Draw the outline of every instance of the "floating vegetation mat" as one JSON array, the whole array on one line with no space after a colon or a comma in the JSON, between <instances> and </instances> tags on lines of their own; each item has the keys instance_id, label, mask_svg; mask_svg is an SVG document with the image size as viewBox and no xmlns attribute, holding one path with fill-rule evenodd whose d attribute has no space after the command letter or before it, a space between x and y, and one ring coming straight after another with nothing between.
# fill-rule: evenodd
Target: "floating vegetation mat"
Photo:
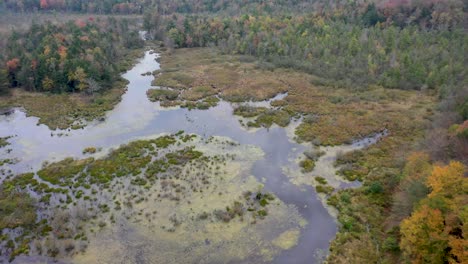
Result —
<instances>
[{"instance_id":1,"label":"floating vegetation mat","mask_svg":"<svg viewBox=\"0 0 468 264\"><path fill-rule=\"evenodd\" d=\"M1 255L13 259L18 256L24 261L44 256L77 263L113 263L117 260L123 260L127 263L213 263L257 262L270 261L281 252L296 245L305 222L300 216L296 208L285 204L273 194L264 189L259 181L250 174L251 166L265 155L259 148L247 145L240 145L227 138L218 137L204 138L182 132L172 135L166 135L132 142L109 151L106 157L77 160L70 158L51 164L45 164L39 172L7 177L3 183L0 198Z\"/></svg>"}]
</instances>

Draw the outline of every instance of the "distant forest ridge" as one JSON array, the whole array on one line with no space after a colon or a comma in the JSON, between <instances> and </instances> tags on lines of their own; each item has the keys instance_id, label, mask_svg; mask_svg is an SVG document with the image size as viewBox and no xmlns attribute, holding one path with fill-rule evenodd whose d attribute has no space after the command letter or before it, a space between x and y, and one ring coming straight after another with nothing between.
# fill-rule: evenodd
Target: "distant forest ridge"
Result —
<instances>
[{"instance_id":1,"label":"distant forest ridge","mask_svg":"<svg viewBox=\"0 0 468 264\"><path fill-rule=\"evenodd\" d=\"M389 19L398 20L398 16L407 23L415 19L440 23L459 23L466 19L465 13L468 9L468 2L461 0L340 0L333 1L327 0L175 0L171 1L159 0L104 0L100 1L88 0L4 0L0 5L1 11L26 12L62 11L72 12L107 14L142 14L147 11L156 12L164 15L175 13L201 13L224 12L231 14L250 13L275 13L300 12L305 13L310 12L327 13L344 16L351 18L357 14L367 13L370 5L373 13L369 13L370 18L376 21L384 21ZM352 12L343 12L345 10Z\"/></svg>"}]
</instances>

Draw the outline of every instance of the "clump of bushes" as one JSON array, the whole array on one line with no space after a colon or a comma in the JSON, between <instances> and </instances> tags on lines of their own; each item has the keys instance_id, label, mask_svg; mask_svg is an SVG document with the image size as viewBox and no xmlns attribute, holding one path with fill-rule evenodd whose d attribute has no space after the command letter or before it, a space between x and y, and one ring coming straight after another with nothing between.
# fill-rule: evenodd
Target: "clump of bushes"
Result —
<instances>
[{"instance_id":1,"label":"clump of bushes","mask_svg":"<svg viewBox=\"0 0 468 264\"><path fill-rule=\"evenodd\" d=\"M39 171L37 173L40 178L55 185L66 186L71 186L73 183L73 178L85 168L93 159L77 160L72 159L74 158L67 158L61 161L51 164L45 167Z\"/></svg>"},{"instance_id":2,"label":"clump of bushes","mask_svg":"<svg viewBox=\"0 0 468 264\"><path fill-rule=\"evenodd\" d=\"M237 216L242 217L244 214L244 206L241 202L235 201L233 205L230 207L226 207L226 210L215 210L214 212L214 216L219 220L221 220L225 222L229 222L234 218Z\"/></svg>"},{"instance_id":3,"label":"clump of bushes","mask_svg":"<svg viewBox=\"0 0 468 264\"><path fill-rule=\"evenodd\" d=\"M157 101L172 101L176 100L179 96L179 92L174 90L164 89L150 89L147 91L147 95L150 100L154 102Z\"/></svg>"},{"instance_id":4,"label":"clump of bushes","mask_svg":"<svg viewBox=\"0 0 468 264\"><path fill-rule=\"evenodd\" d=\"M257 116L263 113L267 110L265 107L255 107L247 105L241 105L234 110L234 115L236 115L248 118Z\"/></svg>"},{"instance_id":5,"label":"clump of bushes","mask_svg":"<svg viewBox=\"0 0 468 264\"><path fill-rule=\"evenodd\" d=\"M319 159L318 158L324 155L325 153L326 152L317 149L313 149L311 150L305 151L304 154L307 158L315 161Z\"/></svg>"},{"instance_id":6,"label":"clump of bushes","mask_svg":"<svg viewBox=\"0 0 468 264\"><path fill-rule=\"evenodd\" d=\"M318 176L316 177L315 178L315 179L318 183L323 185L327 184L327 180L325 178Z\"/></svg>"},{"instance_id":7,"label":"clump of bushes","mask_svg":"<svg viewBox=\"0 0 468 264\"><path fill-rule=\"evenodd\" d=\"M316 191L319 193L331 194L334 190L334 188L330 186L323 185L319 185L317 186L316 187Z\"/></svg>"},{"instance_id":8,"label":"clump of bushes","mask_svg":"<svg viewBox=\"0 0 468 264\"><path fill-rule=\"evenodd\" d=\"M283 110L269 110L260 114L254 122L249 122L247 125L251 127L264 127L268 128L272 126L274 124L276 124L281 127L285 127L289 125L292 116L287 112Z\"/></svg>"},{"instance_id":9,"label":"clump of bushes","mask_svg":"<svg viewBox=\"0 0 468 264\"><path fill-rule=\"evenodd\" d=\"M303 152L306 158L299 163L303 173L312 172L315 167L315 163L318 159L320 156L324 155L324 152L319 150L313 149L311 150Z\"/></svg>"},{"instance_id":10,"label":"clump of bushes","mask_svg":"<svg viewBox=\"0 0 468 264\"><path fill-rule=\"evenodd\" d=\"M307 158L303 160L299 164L302 169L303 174L304 173L308 172L312 172L315 166L315 161L310 159L307 159Z\"/></svg>"},{"instance_id":11,"label":"clump of bushes","mask_svg":"<svg viewBox=\"0 0 468 264\"><path fill-rule=\"evenodd\" d=\"M214 107L218 104L219 100L217 97L213 96L205 98L201 101L187 101L181 104L182 109L183 108L186 108L190 110L195 109L204 110Z\"/></svg>"},{"instance_id":12,"label":"clump of bushes","mask_svg":"<svg viewBox=\"0 0 468 264\"><path fill-rule=\"evenodd\" d=\"M36 212L34 200L25 192L8 189L4 189L3 186L0 190L0 230L7 228L13 229L18 227L22 227L28 229L33 227L36 220Z\"/></svg>"},{"instance_id":13,"label":"clump of bushes","mask_svg":"<svg viewBox=\"0 0 468 264\"><path fill-rule=\"evenodd\" d=\"M170 164L177 165L183 165L192 160L200 158L203 154L202 152L194 150L193 148L185 148L185 149L175 152L173 152L166 154L166 158L168 163Z\"/></svg>"},{"instance_id":14,"label":"clump of bushes","mask_svg":"<svg viewBox=\"0 0 468 264\"><path fill-rule=\"evenodd\" d=\"M175 143L176 141L176 139L172 136L163 136L151 141L151 142L155 144L158 148L166 148L171 145Z\"/></svg>"},{"instance_id":15,"label":"clump of bushes","mask_svg":"<svg viewBox=\"0 0 468 264\"><path fill-rule=\"evenodd\" d=\"M88 147L84 149L82 153L85 154L93 154L97 152L97 149L94 147Z\"/></svg>"},{"instance_id":16,"label":"clump of bushes","mask_svg":"<svg viewBox=\"0 0 468 264\"><path fill-rule=\"evenodd\" d=\"M253 222L254 224L257 217L263 218L268 215L267 205L269 205L275 198L272 194L268 193L264 193L260 192L254 193L248 191L243 194L243 198L246 199L244 203L237 201L234 202L232 206L226 208L226 210L215 210L213 213L214 217L219 220L225 222L229 222L237 216L239 216L242 221L244 216L248 211L254 220ZM202 216L205 217L205 215Z\"/></svg>"},{"instance_id":17,"label":"clump of bushes","mask_svg":"<svg viewBox=\"0 0 468 264\"><path fill-rule=\"evenodd\" d=\"M350 152L344 153L341 152L337 154L337 160L336 158L335 166L349 164L355 163L364 156L364 155L363 151L359 150L355 150Z\"/></svg>"}]
</instances>

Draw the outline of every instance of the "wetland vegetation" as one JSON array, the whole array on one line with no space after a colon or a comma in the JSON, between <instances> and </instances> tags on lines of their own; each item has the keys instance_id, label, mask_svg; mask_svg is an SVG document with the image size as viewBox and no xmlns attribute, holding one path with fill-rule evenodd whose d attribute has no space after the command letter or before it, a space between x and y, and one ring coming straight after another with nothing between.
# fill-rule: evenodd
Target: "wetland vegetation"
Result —
<instances>
[{"instance_id":1,"label":"wetland vegetation","mask_svg":"<svg viewBox=\"0 0 468 264\"><path fill-rule=\"evenodd\" d=\"M5 1L0 4L0 48L4 51L0 58L0 262L31 263L61 261L68 263L110 263L120 259L136 263L381 263L467 263L466 223L468 144L468 89L466 79L466 4L458 0L420 1L379 0L369 1L210 1L74 1L35 1ZM17 17L29 14L37 19L22 23Z\"/></svg>"},{"instance_id":2,"label":"wetland vegetation","mask_svg":"<svg viewBox=\"0 0 468 264\"><path fill-rule=\"evenodd\" d=\"M195 135L187 135L182 132L172 135L162 136L154 139L134 141L110 151L108 155L100 159L90 158L80 160L68 158L58 162L44 165L37 173L29 173L16 176L8 175L3 183L1 202L2 252L12 259L18 255L33 252L54 257L72 256L86 249L89 236L96 231L96 224L101 228L124 219L146 227L148 232L165 232L179 234L178 230L187 228L196 233L219 222L226 223L236 221L236 225L223 227L223 232L239 232L238 228L247 229L271 216L274 221L285 221L286 214L289 222L286 226L299 228L301 219L293 209L285 205L272 194L264 191L261 184L245 173L254 160L261 157L261 152L253 148L245 148L234 142L223 138L211 138L203 139ZM210 149L206 153L197 150L197 146ZM249 154L248 158L237 156L243 154ZM270 249L270 254L277 254L275 250ZM169 235L163 235L169 239L174 239ZM217 238L209 236L209 240Z\"/></svg>"}]
</instances>

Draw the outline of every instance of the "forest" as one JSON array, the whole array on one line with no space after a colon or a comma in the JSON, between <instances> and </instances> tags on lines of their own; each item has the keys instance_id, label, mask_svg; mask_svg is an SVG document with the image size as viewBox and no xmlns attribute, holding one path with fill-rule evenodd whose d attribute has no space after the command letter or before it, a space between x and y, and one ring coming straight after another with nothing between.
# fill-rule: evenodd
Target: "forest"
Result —
<instances>
[{"instance_id":1,"label":"forest","mask_svg":"<svg viewBox=\"0 0 468 264\"><path fill-rule=\"evenodd\" d=\"M159 54L160 69L141 72L141 76L155 77L151 85L163 88L145 91L150 101L161 107L181 107L187 109L186 122L193 122L188 113L216 108L220 101L235 103L247 101L261 102L281 93L286 97L269 103L273 107L238 106L232 110L246 128L288 127L293 122L298 123L293 132L295 141L322 148L355 142L369 135L385 135L373 145L344 153L338 151L334 165L338 176L353 182L357 179L362 184L355 188L334 188L319 174L308 180L318 193L324 194L326 205L337 209L338 232L332 242L323 263L468 263L468 84L467 80L468 20L468 2L460 0L339 0L335 1L317 0L176 0L112 0L98 1L76 0L5 0L0 5L0 13L18 16L30 14L47 17L75 14L81 18L58 22L33 22L29 28L0 31L0 106L22 106L41 117L42 123L52 128L85 128L78 117L91 121L103 116L117 104L124 91L107 98L123 80L121 74L131 68L138 52L151 49ZM150 190L160 176L194 161L206 162L216 156L204 159L204 153L195 151L195 145L180 150L164 149L171 144L183 145L193 140L182 132L154 141L138 141L111 151L108 159L65 160L60 163L45 163L37 178L64 186L73 184L74 197L81 199L78 189L92 184L96 174L108 190L111 181L131 172L134 177L142 170L148 178L134 178L129 183ZM0 190L0 227L23 227L33 233L45 227L35 217L33 201L24 191L29 184L11 175ZM275 197L259 192L253 212L238 201L197 218L228 222L250 212L255 222L267 216L269 208L263 209ZM319 151L306 151L298 162L302 175L312 172L323 154ZM50 116L45 106L57 97L88 104L66 103L53 107L61 110ZM12 245L11 256L22 255L30 238L25 235ZM25 224L14 225L6 215L20 214L11 204L22 204ZM162 160L149 159L147 152L156 155L151 144L167 154ZM36 96L45 102L39 109L27 96ZM29 175L30 188L45 189ZM0 148L8 148L10 137L0 138ZM48 191L65 194L68 204L72 204L66 189ZM174 230L180 224L175 216L170 215ZM87 147L82 155L99 151L94 147ZM173 182L176 194L186 192ZM146 115L136 111L133 119ZM144 30L145 42L141 37L138 29ZM157 170L151 178L146 170ZM0 167L10 161L0 159ZM161 190L171 185L164 181ZM85 182L73 183L74 177ZM61 173L69 178L60 178Z\"/></svg>"},{"instance_id":2,"label":"forest","mask_svg":"<svg viewBox=\"0 0 468 264\"><path fill-rule=\"evenodd\" d=\"M188 17L180 16L161 22L166 31L166 46L179 48L188 47L204 47L212 45L218 46L224 53L253 55L265 60L264 67L287 67L307 72L323 78L323 82L342 87L361 87L369 85L381 85L388 88L413 89L435 89L442 86L453 86L465 70L463 66L464 60L458 56L466 49L466 37L461 29L455 29L450 32L439 30L428 31L420 29L416 26L409 26L402 29L396 26L378 26L370 28L338 21L329 21L319 16L301 16L280 18L268 16L246 16L232 18L216 17L212 18L192 16ZM158 28L150 24L152 19L148 18L147 28Z\"/></svg>"},{"instance_id":3,"label":"forest","mask_svg":"<svg viewBox=\"0 0 468 264\"><path fill-rule=\"evenodd\" d=\"M121 59L130 48L141 48L143 44L136 31L124 34L129 31L128 26L124 20L94 21L91 17L88 21L80 20L59 25L48 23L43 25L33 24L28 32L13 32L7 42L3 56L6 61L6 70L1 78L8 83L10 87L21 87L28 91L45 91L58 93L63 92L82 92L93 93L108 89L114 84L120 72L117 65L112 62Z\"/></svg>"}]
</instances>

